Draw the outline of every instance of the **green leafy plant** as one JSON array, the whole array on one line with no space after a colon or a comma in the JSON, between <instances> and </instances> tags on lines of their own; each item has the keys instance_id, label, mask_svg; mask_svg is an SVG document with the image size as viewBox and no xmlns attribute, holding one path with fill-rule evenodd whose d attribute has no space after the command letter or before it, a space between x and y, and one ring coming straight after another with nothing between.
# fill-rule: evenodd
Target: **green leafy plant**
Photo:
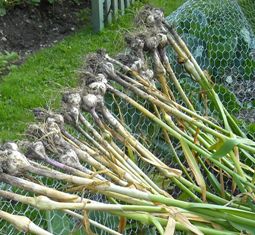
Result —
<instances>
[{"instance_id":1,"label":"green leafy plant","mask_svg":"<svg viewBox=\"0 0 255 235\"><path fill-rule=\"evenodd\" d=\"M19 58L18 54L14 52L6 52L4 53L0 53L0 75L9 70L13 67L13 63Z\"/></svg>"},{"instance_id":2,"label":"green leafy plant","mask_svg":"<svg viewBox=\"0 0 255 235\"><path fill-rule=\"evenodd\" d=\"M81 10L79 11L81 12L77 13L78 18L85 24L89 24L91 21L91 14L92 16L91 12L91 9L90 8L86 8Z\"/></svg>"},{"instance_id":3,"label":"green leafy plant","mask_svg":"<svg viewBox=\"0 0 255 235\"><path fill-rule=\"evenodd\" d=\"M6 10L3 2L1 0L0 3L0 16L4 16L6 14Z\"/></svg>"}]
</instances>

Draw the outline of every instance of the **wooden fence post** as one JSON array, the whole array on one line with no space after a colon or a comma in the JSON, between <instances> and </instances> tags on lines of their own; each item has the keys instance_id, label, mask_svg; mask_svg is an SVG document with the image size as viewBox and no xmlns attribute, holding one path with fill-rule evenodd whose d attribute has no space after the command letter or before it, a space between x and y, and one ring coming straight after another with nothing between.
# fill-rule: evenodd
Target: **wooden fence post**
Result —
<instances>
[{"instance_id":1,"label":"wooden fence post","mask_svg":"<svg viewBox=\"0 0 255 235\"><path fill-rule=\"evenodd\" d=\"M105 0L105 5L106 15L105 17L106 23L110 23L108 24L112 23L112 11L111 4L111 0Z\"/></svg>"},{"instance_id":2,"label":"wooden fence post","mask_svg":"<svg viewBox=\"0 0 255 235\"><path fill-rule=\"evenodd\" d=\"M116 19L118 16L120 10L120 15L124 15L125 11L125 8L127 8L136 1L134 0L91 0L92 8L92 23L94 32L99 32L104 28L104 24L107 23L111 23L113 18Z\"/></svg>"},{"instance_id":3,"label":"wooden fence post","mask_svg":"<svg viewBox=\"0 0 255 235\"><path fill-rule=\"evenodd\" d=\"M113 12L113 16L114 20L117 19L118 15L118 0L111 0L112 8Z\"/></svg>"},{"instance_id":4,"label":"wooden fence post","mask_svg":"<svg viewBox=\"0 0 255 235\"><path fill-rule=\"evenodd\" d=\"M104 27L104 11L103 6L104 0L92 0L92 23L94 31L97 32L101 31Z\"/></svg>"},{"instance_id":5,"label":"wooden fence post","mask_svg":"<svg viewBox=\"0 0 255 235\"><path fill-rule=\"evenodd\" d=\"M119 6L119 8L121 15L124 15L125 11L125 7L124 0L118 0L119 4L118 2Z\"/></svg>"},{"instance_id":6,"label":"wooden fence post","mask_svg":"<svg viewBox=\"0 0 255 235\"><path fill-rule=\"evenodd\" d=\"M125 6L127 9L130 5L130 0L125 0Z\"/></svg>"}]
</instances>

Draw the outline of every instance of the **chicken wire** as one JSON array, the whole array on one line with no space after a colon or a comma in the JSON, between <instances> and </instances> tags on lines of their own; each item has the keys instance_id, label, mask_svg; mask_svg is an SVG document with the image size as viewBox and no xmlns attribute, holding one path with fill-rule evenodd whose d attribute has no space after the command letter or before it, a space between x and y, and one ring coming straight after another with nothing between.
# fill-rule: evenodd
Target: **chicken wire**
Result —
<instances>
[{"instance_id":1,"label":"chicken wire","mask_svg":"<svg viewBox=\"0 0 255 235\"><path fill-rule=\"evenodd\" d=\"M210 1L196 0L188 0L181 7L167 18L168 22L175 25L177 30L190 49L194 57L203 70L206 70L211 76L211 80L215 83L214 88L219 95L224 105L230 113L239 118L240 122L246 130L250 137L254 139L254 128L250 123L255 123L255 50L254 23L255 1L251 0L214 0ZM186 91L190 96L196 108L200 109L201 102L196 102L201 99L201 94L203 91L199 90L199 86L190 80L185 72L182 68L176 61L170 50L169 51L170 59L173 64L174 68ZM212 115L218 116L215 109L210 109Z\"/></svg>"},{"instance_id":2,"label":"chicken wire","mask_svg":"<svg viewBox=\"0 0 255 235\"><path fill-rule=\"evenodd\" d=\"M178 9L167 18L167 21L174 25L190 49L195 58L203 70L207 70L210 75L215 88L228 111L239 119L239 122L250 137L254 139L254 135L255 103L255 42L254 33L255 19L254 15L255 9L255 2L252 0L188 0ZM172 158L172 155L160 133L160 129L130 105L115 96L115 100L110 94L107 98L107 105L117 117L122 118L122 122L127 126L132 134L136 137L158 157L173 167L178 167ZM2 210L21 215L25 215L38 225L50 231L54 234L66 235L69 234L84 234L80 221L60 212L43 212L29 206L9 200L1 199L0 206ZM184 89L197 109L204 115L211 114L217 119L218 115L208 102L206 110L203 99L201 97L203 93L200 89L199 85L192 81L189 76L177 62L174 53L169 49L168 54L174 70ZM102 212L91 212L89 217L115 230L118 229L119 218ZM158 234L154 229L129 220L127 224L125 234ZM0 235L23 234L16 231L12 225L0 220ZM141 161L138 161L139 167L150 176L156 180L156 169ZM62 189L66 186L60 182L48 179L40 178L37 179L53 188ZM27 195L31 194L17 188L12 187L0 182L0 188ZM94 200L105 202L105 198L99 194L86 193L86 197ZM164 185L165 189L174 195L178 196L178 191L171 185ZM92 228L96 234L106 234L105 232ZM146 101L138 100L142 105L150 108Z\"/></svg>"}]
</instances>

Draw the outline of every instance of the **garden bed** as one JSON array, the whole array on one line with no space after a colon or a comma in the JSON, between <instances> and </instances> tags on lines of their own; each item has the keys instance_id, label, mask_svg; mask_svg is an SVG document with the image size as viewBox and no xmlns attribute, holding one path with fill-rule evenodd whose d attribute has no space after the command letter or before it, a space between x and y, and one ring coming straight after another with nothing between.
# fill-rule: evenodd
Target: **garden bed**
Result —
<instances>
[{"instance_id":1,"label":"garden bed","mask_svg":"<svg viewBox=\"0 0 255 235\"><path fill-rule=\"evenodd\" d=\"M85 20L82 13L86 12L89 7L89 1L82 1L78 4L71 0L68 0L63 3L56 3L51 5L47 2L42 1L39 6L20 5L8 10L6 15L0 18L0 51L16 51L22 58L26 55L43 47L47 47L56 42L62 39L66 36L72 33L85 24Z\"/></svg>"}]
</instances>

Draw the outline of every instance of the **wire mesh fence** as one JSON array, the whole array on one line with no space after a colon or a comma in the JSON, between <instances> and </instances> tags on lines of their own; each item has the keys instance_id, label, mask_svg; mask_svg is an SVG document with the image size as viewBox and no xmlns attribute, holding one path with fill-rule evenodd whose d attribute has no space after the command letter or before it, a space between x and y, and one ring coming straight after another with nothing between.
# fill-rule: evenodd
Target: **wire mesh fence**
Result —
<instances>
[{"instance_id":1,"label":"wire mesh fence","mask_svg":"<svg viewBox=\"0 0 255 235\"><path fill-rule=\"evenodd\" d=\"M175 26L203 70L206 70L216 90L228 111L238 118L239 122L250 137L254 138L255 129L254 125L255 119L255 39L254 32L255 20L254 16L255 4L254 0L215 0L211 1L197 0L188 0L166 19ZM177 167L170 151L163 138L159 128L142 115L135 109L124 101L109 95L107 99L107 105L130 131L135 136L158 157L171 167ZM26 216L40 226L55 234L84 234L80 221L60 212L43 212L31 207L9 200L1 199L0 208L8 212ZM204 93L197 84L188 79L189 75L182 70L170 48L169 47L168 55L179 80L192 102L203 115L209 115L219 117L214 109L212 109L209 102L205 104ZM118 231L119 218L102 212L90 212L90 218ZM157 234L156 230L130 220L127 224L125 234ZM157 182L157 170L144 162L138 162L140 168ZM12 226L0 220L0 234L4 235L19 234ZM41 178L37 180L57 189L63 189L65 185L57 181ZM0 183L0 188L27 195L25 191ZM102 202L106 201L102 195L86 193L85 197ZM170 194L179 195L176 190L169 182L165 187ZM94 233L103 235L108 233L93 228ZM144 106L150 105L143 101L139 101ZM178 153L178 146L175 146ZM222 120L217 120L220 124Z\"/></svg>"},{"instance_id":2,"label":"wire mesh fence","mask_svg":"<svg viewBox=\"0 0 255 235\"><path fill-rule=\"evenodd\" d=\"M245 127L246 123L247 132L254 138L254 128L249 129L249 123L254 122L255 112L254 113L255 101L255 53L254 18L253 13L255 9L255 1L249 1L223 0L205 1L196 0L192 1L188 1L184 4L175 12L168 17L168 21L174 24L181 35L190 48L192 53L202 69L208 71L208 74L215 85L214 88L219 95L223 103L230 113L238 117ZM187 75L181 71L181 66L173 61L175 70L185 84L186 92L194 91L195 87L195 83L185 82ZM193 97L193 100L199 100L199 97ZM170 51L170 58L173 58ZM212 113L216 110L210 110Z\"/></svg>"}]
</instances>

